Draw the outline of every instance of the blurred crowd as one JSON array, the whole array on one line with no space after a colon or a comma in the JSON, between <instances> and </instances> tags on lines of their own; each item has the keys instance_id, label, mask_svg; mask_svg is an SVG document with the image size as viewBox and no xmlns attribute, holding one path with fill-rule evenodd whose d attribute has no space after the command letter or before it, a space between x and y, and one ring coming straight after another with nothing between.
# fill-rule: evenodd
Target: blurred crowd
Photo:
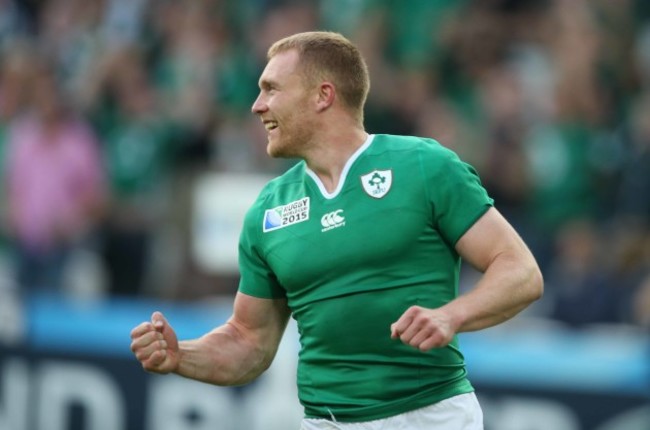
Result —
<instances>
[{"instance_id":1,"label":"blurred crowd","mask_svg":"<svg viewBox=\"0 0 650 430\"><path fill-rule=\"evenodd\" d=\"M620 323L650 327L650 2L643 0L337 0L286 1L270 0L0 0L0 288L16 288L24 292L46 289L81 294L100 290L108 294L190 299L210 294L232 294L237 284L203 272L191 258L192 191L198 178L209 172L280 174L292 160L271 160L265 154L265 130L250 112L268 46L280 37L300 31L321 29L341 32L358 44L369 62L372 86L366 113L366 129L372 133L412 134L436 138L477 168L498 209L516 226L539 260L546 280L546 297L529 312L569 324Z\"/></svg>"}]
</instances>

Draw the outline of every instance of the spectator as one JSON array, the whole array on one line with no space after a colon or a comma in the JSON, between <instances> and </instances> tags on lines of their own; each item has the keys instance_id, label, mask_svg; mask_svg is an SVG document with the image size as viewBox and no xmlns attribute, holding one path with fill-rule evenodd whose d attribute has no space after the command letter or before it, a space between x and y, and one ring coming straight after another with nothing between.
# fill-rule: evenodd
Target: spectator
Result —
<instances>
[{"instance_id":1,"label":"spectator","mask_svg":"<svg viewBox=\"0 0 650 430\"><path fill-rule=\"evenodd\" d=\"M11 49L6 49L0 64L0 178L6 178L7 149L9 125L23 107L27 85L27 77L31 66L30 62L31 56L29 48L20 44L14 44ZM0 260L5 253L7 246L7 225L8 211L6 194L7 188L4 183L0 187Z\"/></svg>"},{"instance_id":2,"label":"spectator","mask_svg":"<svg viewBox=\"0 0 650 430\"><path fill-rule=\"evenodd\" d=\"M39 288L60 289L67 257L74 248L82 245L94 230L104 205L105 193L104 175L96 136L88 124L67 106L64 94L60 91L53 69L44 63L38 63L35 68L30 85L29 111L12 121L9 130L7 154L6 181L8 186L9 232L15 247L19 284L27 290Z\"/></svg>"},{"instance_id":3,"label":"spectator","mask_svg":"<svg viewBox=\"0 0 650 430\"><path fill-rule=\"evenodd\" d=\"M604 239L594 223L588 220L576 220L565 225L557 236L555 253L546 278L548 296L552 301L551 317L574 326L578 326L591 323L609 323L620 322L622 299L618 294L612 281L612 266L604 264Z\"/></svg>"},{"instance_id":4,"label":"spectator","mask_svg":"<svg viewBox=\"0 0 650 430\"><path fill-rule=\"evenodd\" d=\"M103 137L103 153L111 195L103 232L103 252L109 276L109 291L115 294L141 294L145 288L152 261L152 244L167 212L171 162L173 153L170 130L160 113L155 90L151 83L141 52L135 46L113 52L104 60L97 91L93 91L97 97L91 104L97 127Z\"/></svg>"},{"instance_id":5,"label":"spectator","mask_svg":"<svg viewBox=\"0 0 650 430\"><path fill-rule=\"evenodd\" d=\"M645 224L646 228L650 227L650 120L650 92L640 95L632 106L629 121L629 129L626 155L621 169L622 173L617 205L619 216L634 219L638 222Z\"/></svg>"}]
</instances>

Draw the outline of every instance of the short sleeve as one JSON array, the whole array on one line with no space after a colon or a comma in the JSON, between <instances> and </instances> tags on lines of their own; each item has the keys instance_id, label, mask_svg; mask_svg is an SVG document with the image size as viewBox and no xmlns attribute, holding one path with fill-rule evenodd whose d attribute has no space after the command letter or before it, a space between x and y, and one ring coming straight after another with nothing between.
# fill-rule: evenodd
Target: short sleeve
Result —
<instances>
[{"instance_id":1,"label":"short sleeve","mask_svg":"<svg viewBox=\"0 0 650 430\"><path fill-rule=\"evenodd\" d=\"M261 242L260 233L262 226L261 221L255 224L254 220L261 217L254 216L255 212L251 209L245 219L239 242L239 266L240 274L239 291L243 293L254 297L270 299L282 298L286 297L286 292L279 284L275 275L261 254Z\"/></svg>"},{"instance_id":2,"label":"short sleeve","mask_svg":"<svg viewBox=\"0 0 650 430\"><path fill-rule=\"evenodd\" d=\"M462 236L494 203L483 186L475 169L470 165L464 162L452 151L439 145L435 145L433 157L424 165L425 173L430 173L427 177L427 186L432 207L435 226L440 232L447 242L453 246Z\"/></svg>"}]
</instances>

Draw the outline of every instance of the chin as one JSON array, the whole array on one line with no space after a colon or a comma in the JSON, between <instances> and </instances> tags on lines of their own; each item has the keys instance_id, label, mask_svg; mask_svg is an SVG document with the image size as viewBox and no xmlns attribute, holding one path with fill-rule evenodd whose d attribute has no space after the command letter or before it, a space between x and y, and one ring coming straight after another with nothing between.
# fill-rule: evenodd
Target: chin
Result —
<instances>
[{"instance_id":1,"label":"chin","mask_svg":"<svg viewBox=\"0 0 650 430\"><path fill-rule=\"evenodd\" d=\"M283 152L282 148L272 144L270 142L267 146L267 153L270 157L275 158L280 158L285 157L284 150Z\"/></svg>"},{"instance_id":2,"label":"chin","mask_svg":"<svg viewBox=\"0 0 650 430\"><path fill-rule=\"evenodd\" d=\"M269 140L267 147L267 153L270 157L275 158L286 158L291 156L288 146L276 140L274 141Z\"/></svg>"},{"instance_id":3,"label":"chin","mask_svg":"<svg viewBox=\"0 0 650 430\"><path fill-rule=\"evenodd\" d=\"M288 139L275 139L273 140L269 139L267 146L267 153L270 157L275 158L301 158L301 149L304 145L300 143L300 141L292 138Z\"/></svg>"}]
</instances>

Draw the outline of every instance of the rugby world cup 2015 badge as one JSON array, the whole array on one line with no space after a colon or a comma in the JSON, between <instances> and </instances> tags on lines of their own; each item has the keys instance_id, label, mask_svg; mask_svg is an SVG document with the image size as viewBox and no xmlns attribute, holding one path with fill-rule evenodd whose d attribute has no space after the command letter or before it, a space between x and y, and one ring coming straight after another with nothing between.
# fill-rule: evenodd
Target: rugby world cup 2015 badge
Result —
<instances>
[{"instance_id":1,"label":"rugby world cup 2015 badge","mask_svg":"<svg viewBox=\"0 0 650 430\"><path fill-rule=\"evenodd\" d=\"M367 174L361 176L361 180L364 191L370 196L378 199L384 197L390 189L392 184L392 170L375 170Z\"/></svg>"},{"instance_id":2,"label":"rugby world cup 2015 badge","mask_svg":"<svg viewBox=\"0 0 650 430\"><path fill-rule=\"evenodd\" d=\"M306 197L265 211L263 222L263 231L264 233L282 228L305 221L309 219L309 214L310 202L309 197Z\"/></svg>"}]
</instances>

